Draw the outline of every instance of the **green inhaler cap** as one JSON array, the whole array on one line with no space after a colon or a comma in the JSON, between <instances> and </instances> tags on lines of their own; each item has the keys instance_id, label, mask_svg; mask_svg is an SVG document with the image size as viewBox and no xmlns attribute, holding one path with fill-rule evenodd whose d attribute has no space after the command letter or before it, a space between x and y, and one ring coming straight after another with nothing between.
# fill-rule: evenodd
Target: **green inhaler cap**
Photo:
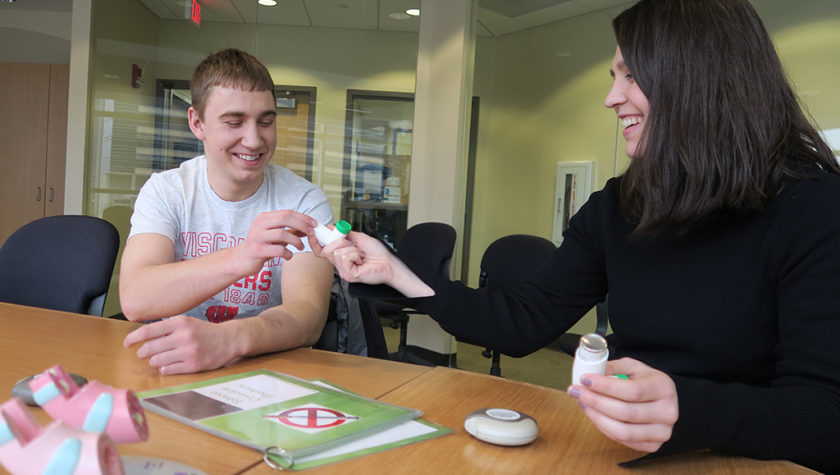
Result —
<instances>
[{"instance_id":1,"label":"green inhaler cap","mask_svg":"<svg viewBox=\"0 0 840 475\"><path fill-rule=\"evenodd\" d=\"M351 231L351 227L350 223L344 220L340 220L335 223L335 229L343 234L347 235Z\"/></svg>"}]
</instances>

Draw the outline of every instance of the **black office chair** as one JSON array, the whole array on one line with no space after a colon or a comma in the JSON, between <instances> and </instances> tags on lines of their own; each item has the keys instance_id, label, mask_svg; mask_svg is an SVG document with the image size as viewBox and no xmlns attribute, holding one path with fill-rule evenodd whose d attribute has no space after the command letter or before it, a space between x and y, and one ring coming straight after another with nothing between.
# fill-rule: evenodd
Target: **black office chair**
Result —
<instances>
[{"instance_id":1,"label":"black office chair","mask_svg":"<svg viewBox=\"0 0 840 475\"><path fill-rule=\"evenodd\" d=\"M580 340L581 334L573 333L565 333L556 339L551 345L559 349L570 356L574 357ZM596 305L596 327L594 332L606 337L609 323L608 296L604 300ZM610 349L611 354L613 349Z\"/></svg>"},{"instance_id":2,"label":"black office chair","mask_svg":"<svg viewBox=\"0 0 840 475\"><path fill-rule=\"evenodd\" d=\"M480 266L479 288L485 288L491 291L513 291L533 276L539 268L547 262L556 248L554 244L547 239L537 236L521 234L515 234L502 237L491 243L483 254ZM500 354L496 349L486 348L481 354L491 359L490 375L501 376L500 361Z\"/></svg>"},{"instance_id":3,"label":"black office chair","mask_svg":"<svg viewBox=\"0 0 840 475\"><path fill-rule=\"evenodd\" d=\"M92 315L101 317L119 246L119 234L115 227L105 220L90 216L64 215L37 219L16 230L0 248L0 301L4 302Z\"/></svg>"},{"instance_id":4,"label":"black office chair","mask_svg":"<svg viewBox=\"0 0 840 475\"><path fill-rule=\"evenodd\" d=\"M448 224L436 222L426 222L417 224L408 228L397 245L396 253L401 259L424 265L430 269L445 277L449 277L449 269L456 238L456 230ZM431 363L413 354L407 344L407 331L409 316L417 311L386 300L376 299L374 302L380 316L390 320L392 328L400 328L400 337L397 352L391 354L390 359L399 361L430 365Z\"/></svg>"}]
</instances>

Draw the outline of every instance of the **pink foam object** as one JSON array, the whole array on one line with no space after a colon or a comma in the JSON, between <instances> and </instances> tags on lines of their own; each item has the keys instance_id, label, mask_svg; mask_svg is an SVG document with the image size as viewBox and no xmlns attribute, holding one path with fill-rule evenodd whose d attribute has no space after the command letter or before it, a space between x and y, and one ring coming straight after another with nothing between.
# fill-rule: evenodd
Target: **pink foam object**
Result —
<instances>
[{"instance_id":1,"label":"pink foam object","mask_svg":"<svg viewBox=\"0 0 840 475\"><path fill-rule=\"evenodd\" d=\"M49 473L64 473L76 475L123 475L124 471L116 445L108 435L101 433L88 432L71 426L61 421L54 421L44 428L40 426L20 398L13 398L0 406L0 464L13 475L21 475Z\"/></svg>"},{"instance_id":2,"label":"pink foam object","mask_svg":"<svg viewBox=\"0 0 840 475\"><path fill-rule=\"evenodd\" d=\"M146 441L149 434L145 413L136 396L132 391L125 389L116 389L92 380L80 388L60 366L54 366L37 376L29 383L37 403L52 417L78 428L96 432L105 432L117 443L126 443Z\"/></svg>"}]
</instances>

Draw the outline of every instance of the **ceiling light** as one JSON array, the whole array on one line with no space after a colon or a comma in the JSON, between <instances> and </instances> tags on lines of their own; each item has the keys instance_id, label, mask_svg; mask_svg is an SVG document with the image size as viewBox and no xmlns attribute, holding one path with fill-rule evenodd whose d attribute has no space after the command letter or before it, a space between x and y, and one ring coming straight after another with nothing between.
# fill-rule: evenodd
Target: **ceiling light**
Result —
<instances>
[{"instance_id":1,"label":"ceiling light","mask_svg":"<svg viewBox=\"0 0 840 475\"><path fill-rule=\"evenodd\" d=\"M275 0L257 0L257 2L259 5L266 6L275 6L277 5L277 1Z\"/></svg>"},{"instance_id":2,"label":"ceiling light","mask_svg":"<svg viewBox=\"0 0 840 475\"><path fill-rule=\"evenodd\" d=\"M396 13L391 13L389 14L389 18L395 20L405 20L411 18L408 14L400 12L394 12Z\"/></svg>"},{"instance_id":3,"label":"ceiling light","mask_svg":"<svg viewBox=\"0 0 840 475\"><path fill-rule=\"evenodd\" d=\"M420 9L418 8L410 8L406 10L405 13L411 16L419 16L420 14Z\"/></svg>"}]
</instances>

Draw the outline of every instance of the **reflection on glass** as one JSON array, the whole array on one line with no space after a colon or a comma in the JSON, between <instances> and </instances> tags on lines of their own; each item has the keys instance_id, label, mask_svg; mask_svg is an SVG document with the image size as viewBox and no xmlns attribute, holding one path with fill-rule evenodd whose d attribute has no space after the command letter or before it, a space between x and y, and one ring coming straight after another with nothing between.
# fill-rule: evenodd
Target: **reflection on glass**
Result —
<instances>
[{"instance_id":1,"label":"reflection on glass","mask_svg":"<svg viewBox=\"0 0 840 475\"><path fill-rule=\"evenodd\" d=\"M350 90L348 94L347 123L347 134L345 138L344 193L342 203L342 218L349 221L354 228L379 237L392 245L398 243L406 228L407 204L412 142L414 108L413 95L400 93Z\"/></svg>"},{"instance_id":2,"label":"reflection on glass","mask_svg":"<svg viewBox=\"0 0 840 475\"><path fill-rule=\"evenodd\" d=\"M313 153L316 95L316 88L293 87L286 86L275 88L277 142L272 162L283 166L291 170L300 176L312 181L314 175L318 173L313 164Z\"/></svg>"}]
</instances>

